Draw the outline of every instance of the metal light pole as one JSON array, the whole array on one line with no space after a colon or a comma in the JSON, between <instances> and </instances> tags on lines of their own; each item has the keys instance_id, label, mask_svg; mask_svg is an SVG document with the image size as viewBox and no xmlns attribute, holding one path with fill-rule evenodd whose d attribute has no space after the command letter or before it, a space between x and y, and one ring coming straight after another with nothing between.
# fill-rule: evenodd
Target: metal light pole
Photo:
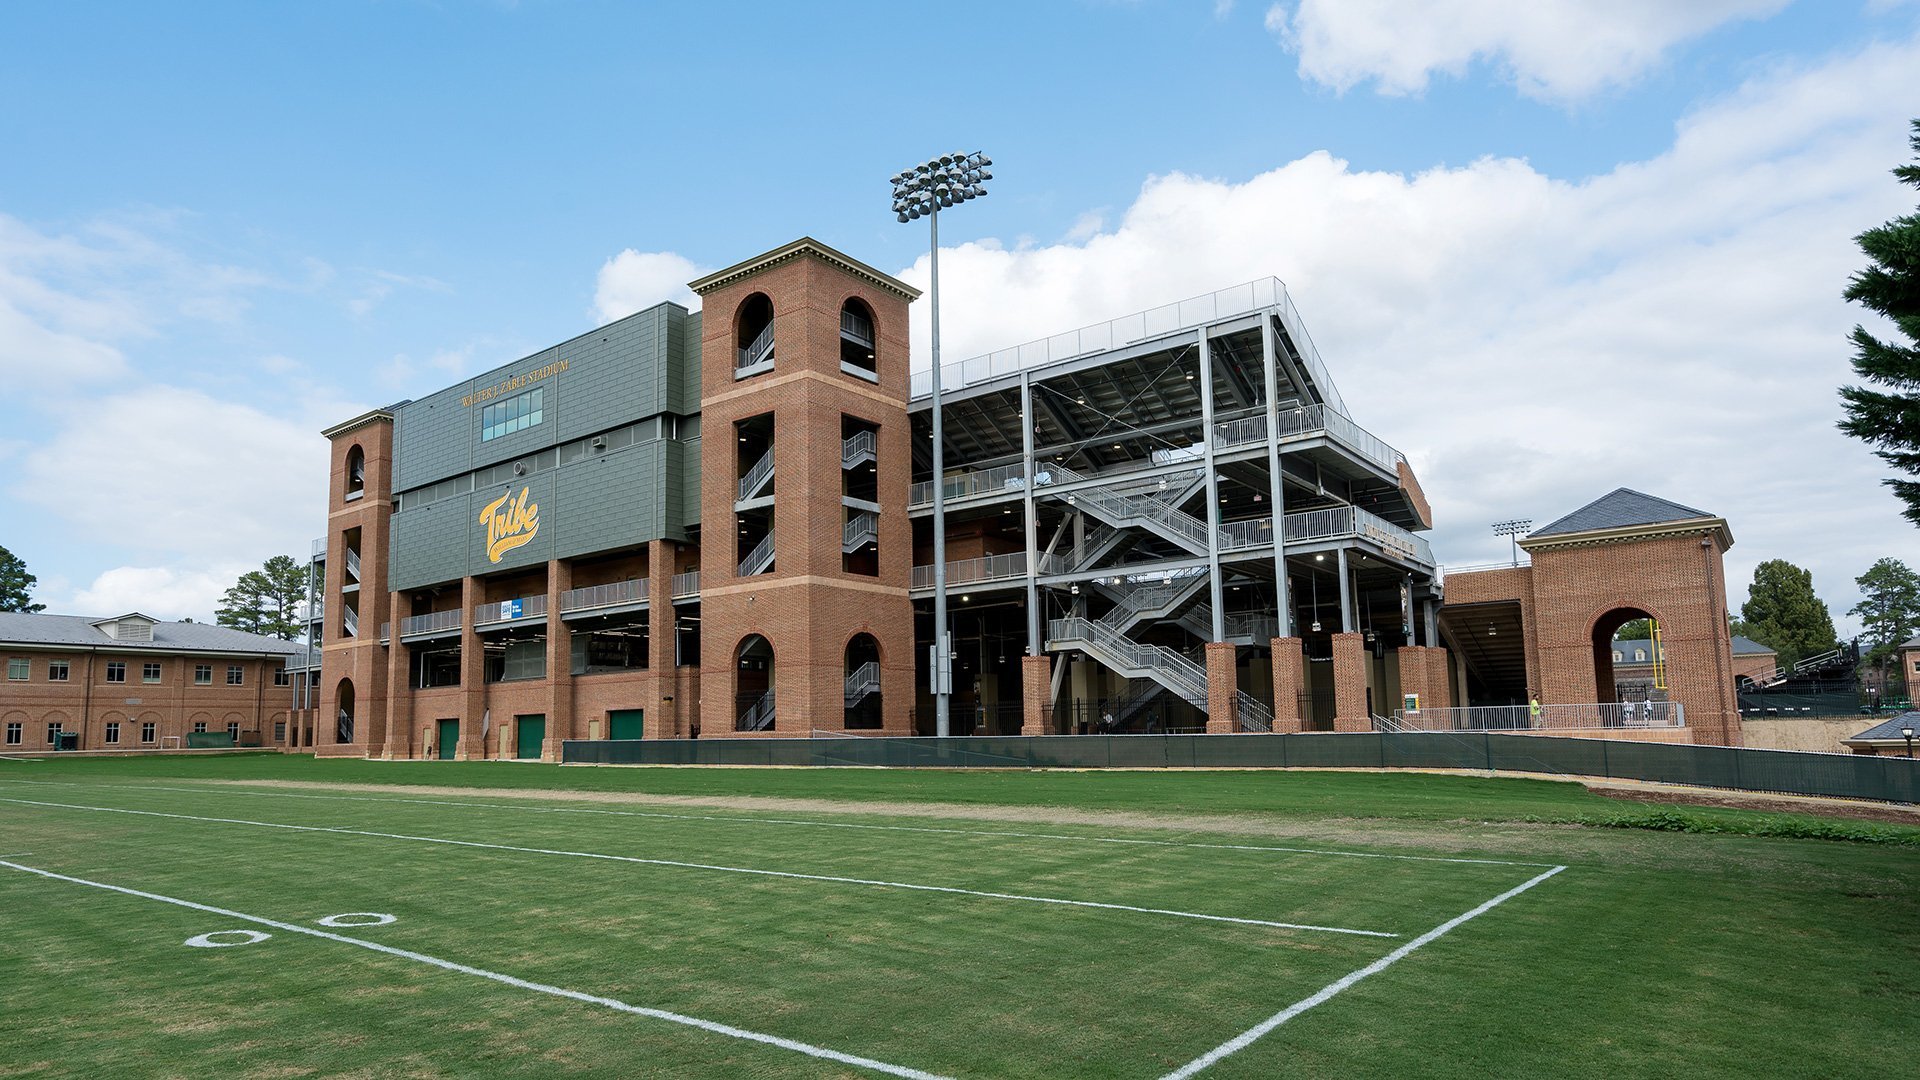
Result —
<instances>
[{"instance_id":1,"label":"metal light pole","mask_svg":"<svg viewBox=\"0 0 1920 1080\"><path fill-rule=\"evenodd\" d=\"M1907 755L1910 759L1914 757L1913 746L1913 741L1915 734L1915 729L1911 726L1905 726L1900 730L1906 742Z\"/></svg>"},{"instance_id":2,"label":"metal light pole","mask_svg":"<svg viewBox=\"0 0 1920 1080\"><path fill-rule=\"evenodd\" d=\"M931 304L931 374L934 576L935 580L934 641L931 658L930 683L936 703L936 736L945 737L951 734L950 713L952 648L947 612L944 504L944 440L941 387L937 211L987 194L983 183L991 178L991 160L978 151L971 154L944 154L893 176L893 208L900 223L929 217L931 238L930 300Z\"/></svg>"},{"instance_id":3,"label":"metal light pole","mask_svg":"<svg viewBox=\"0 0 1920 1080\"><path fill-rule=\"evenodd\" d=\"M1515 519L1494 524L1492 528L1495 535L1509 537L1512 553L1512 565L1517 567L1517 536L1526 534L1531 529L1531 519Z\"/></svg>"}]
</instances>

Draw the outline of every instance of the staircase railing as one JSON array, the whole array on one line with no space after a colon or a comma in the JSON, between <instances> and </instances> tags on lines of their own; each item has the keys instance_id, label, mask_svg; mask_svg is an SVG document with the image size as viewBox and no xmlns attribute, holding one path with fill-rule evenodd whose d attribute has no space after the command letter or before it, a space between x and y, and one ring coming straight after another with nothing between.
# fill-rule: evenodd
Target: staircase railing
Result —
<instances>
[{"instance_id":1,"label":"staircase railing","mask_svg":"<svg viewBox=\"0 0 1920 1080\"><path fill-rule=\"evenodd\" d=\"M736 373L773 361L774 345L773 322L770 320L749 345L739 350L736 366Z\"/></svg>"},{"instance_id":2,"label":"staircase railing","mask_svg":"<svg viewBox=\"0 0 1920 1080\"><path fill-rule=\"evenodd\" d=\"M1151 494L1124 495L1103 487L1087 487L1054 497L1064 498L1073 506L1084 500L1093 511L1113 524L1140 522L1197 553L1206 552L1208 545L1208 528L1206 524L1169 503ZM1082 481L1090 478L1056 464L1052 469L1057 483Z\"/></svg>"},{"instance_id":3,"label":"staircase railing","mask_svg":"<svg viewBox=\"0 0 1920 1080\"><path fill-rule=\"evenodd\" d=\"M771 728L775 721L775 708L774 691L770 689L752 704L747 711L739 716L735 730L744 732L763 731Z\"/></svg>"},{"instance_id":4,"label":"staircase railing","mask_svg":"<svg viewBox=\"0 0 1920 1080\"><path fill-rule=\"evenodd\" d=\"M348 547L346 554L346 566L349 577L353 582L359 582L361 578L361 561L357 550Z\"/></svg>"},{"instance_id":5,"label":"staircase railing","mask_svg":"<svg viewBox=\"0 0 1920 1080\"><path fill-rule=\"evenodd\" d=\"M843 337L870 348L875 345L872 324L867 318L851 310L843 308L840 317L840 330Z\"/></svg>"},{"instance_id":6,"label":"staircase railing","mask_svg":"<svg viewBox=\"0 0 1920 1080\"><path fill-rule=\"evenodd\" d=\"M1205 708L1207 683L1204 669L1179 653L1165 647L1138 642L1117 631L1086 618L1072 617L1048 621L1049 640L1074 642L1096 653L1105 653L1110 666L1147 675L1197 706Z\"/></svg>"},{"instance_id":7,"label":"staircase railing","mask_svg":"<svg viewBox=\"0 0 1920 1080\"><path fill-rule=\"evenodd\" d=\"M874 460L876 455L876 441L874 432L870 430L860 430L843 440L843 450L842 459L843 469L855 467L865 461Z\"/></svg>"},{"instance_id":8,"label":"staircase railing","mask_svg":"<svg viewBox=\"0 0 1920 1080\"><path fill-rule=\"evenodd\" d=\"M852 708L867 696L880 690L880 667L877 661L870 661L863 664L845 677L844 698L846 708Z\"/></svg>"},{"instance_id":9,"label":"staircase railing","mask_svg":"<svg viewBox=\"0 0 1920 1080\"><path fill-rule=\"evenodd\" d=\"M861 511L843 524L843 553L850 553L857 550L866 544L877 540L877 516L869 511Z\"/></svg>"},{"instance_id":10,"label":"staircase railing","mask_svg":"<svg viewBox=\"0 0 1920 1080\"><path fill-rule=\"evenodd\" d=\"M358 631L358 618L356 610L350 606L342 606L342 619L345 636L357 637Z\"/></svg>"},{"instance_id":11,"label":"staircase railing","mask_svg":"<svg viewBox=\"0 0 1920 1080\"><path fill-rule=\"evenodd\" d=\"M1268 733L1272 731L1272 712L1266 705L1243 690L1235 690L1236 711L1240 730L1247 732Z\"/></svg>"},{"instance_id":12,"label":"staircase railing","mask_svg":"<svg viewBox=\"0 0 1920 1080\"><path fill-rule=\"evenodd\" d=\"M748 471L739 481L737 499L744 500L751 498L758 494L762 486L772 477L774 470L774 450L770 447L766 452Z\"/></svg>"},{"instance_id":13,"label":"staircase railing","mask_svg":"<svg viewBox=\"0 0 1920 1080\"><path fill-rule=\"evenodd\" d=\"M753 576L764 572L770 568L775 558L774 540L775 536L774 531L770 529L765 537L753 547L738 565L738 576L743 577Z\"/></svg>"},{"instance_id":14,"label":"staircase railing","mask_svg":"<svg viewBox=\"0 0 1920 1080\"><path fill-rule=\"evenodd\" d=\"M672 598L676 599L698 595L700 591L700 574L698 570L672 575L670 590Z\"/></svg>"}]
</instances>

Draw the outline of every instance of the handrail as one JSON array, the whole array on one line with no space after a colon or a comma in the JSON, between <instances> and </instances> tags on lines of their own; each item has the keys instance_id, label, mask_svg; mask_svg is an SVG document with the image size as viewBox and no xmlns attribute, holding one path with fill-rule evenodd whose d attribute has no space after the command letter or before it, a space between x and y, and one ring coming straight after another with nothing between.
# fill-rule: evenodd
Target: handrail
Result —
<instances>
[{"instance_id":1,"label":"handrail","mask_svg":"<svg viewBox=\"0 0 1920 1080\"><path fill-rule=\"evenodd\" d=\"M320 559L325 557L328 551L328 538L322 537L313 540L311 546L311 559Z\"/></svg>"},{"instance_id":2,"label":"handrail","mask_svg":"<svg viewBox=\"0 0 1920 1080\"><path fill-rule=\"evenodd\" d=\"M880 690L880 667L877 661L867 661L845 677L844 696L845 706L851 708L869 694Z\"/></svg>"},{"instance_id":3,"label":"handrail","mask_svg":"<svg viewBox=\"0 0 1920 1080\"><path fill-rule=\"evenodd\" d=\"M344 606L342 612L342 619L344 635L351 637L357 637L358 627L358 617L357 612L352 606Z\"/></svg>"},{"instance_id":4,"label":"handrail","mask_svg":"<svg viewBox=\"0 0 1920 1080\"><path fill-rule=\"evenodd\" d=\"M737 719L736 730L748 732L765 730L773 726L775 719L775 706L774 691L769 689L743 714Z\"/></svg>"},{"instance_id":5,"label":"handrail","mask_svg":"<svg viewBox=\"0 0 1920 1080\"><path fill-rule=\"evenodd\" d=\"M949 587L966 584L1024 577L1026 573L1026 552L1017 552L948 562L946 578ZM1036 565L1038 575L1049 575L1068 572L1066 560L1056 555L1040 553ZM912 568L911 589L933 588L933 564L921 564Z\"/></svg>"},{"instance_id":6,"label":"handrail","mask_svg":"<svg viewBox=\"0 0 1920 1080\"><path fill-rule=\"evenodd\" d=\"M352 581L358 583L361 579L361 564L359 553L354 548L348 548L346 552L346 569Z\"/></svg>"},{"instance_id":7,"label":"handrail","mask_svg":"<svg viewBox=\"0 0 1920 1080\"><path fill-rule=\"evenodd\" d=\"M401 620L400 632L403 637L410 635L428 633L460 628L462 624L462 611L457 608L406 617Z\"/></svg>"},{"instance_id":8,"label":"handrail","mask_svg":"<svg viewBox=\"0 0 1920 1080\"><path fill-rule=\"evenodd\" d=\"M1158 673L1152 676L1196 705L1205 701L1207 684L1205 670L1180 653L1164 647L1142 643L1092 620L1080 617L1049 620L1048 639L1075 641L1112 653L1128 668Z\"/></svg>"},{"instance_id":9,"label":"handrail","mask_svg":"<svg viewBox=\"0 0 1920 1080\"><path fill-rule=\"evenodd\" d=\"M737 483L737 499L744 500L750 498L773 473L775 465L773 448L769 447L763 455Z\"/></svg>"},{"instance_id":10,"label":"handrail","mask_svg":"<svg viewBox=\"0 0 1920 1080\"><path fill-rule=\"evenodd\" d=\"M773 360L774 346L774 323L770 320L749 345L739 350L736 365L736 374L745 370Z\"/></svg>"},{"instance_id":11,"label":"handrail","mask_svg":"<svg viewBox=\"0 0 1920 1080\"><path fill-rule=\"evenodd\" d=\"M766 535L738 564L737 570L740 577L754 576L764 572L771 566L775 558L774 543L774 531L770 529Z\"/></svg>"},{"instance_id":12,"label":"handrail","mask_svg":"<svg viewBox=\"0 0 1920 1080\"><path fill-rule=\"evenodd\" d=\"M1017 463L983 470L974 470L949 474L944 482L943 495L947 502L975 495L1023 490L1026 483L1025 467ZM933 497L933 481L914 482L909 489L909 507L931 505ZM1038 468L1036 485L1051 483L1046 465Z\"/></svg>"},{"instance_id":13,"label":"handrail","mask_svg":"<svg viewBox=\"0 0 1920 1080\"><path fill-rule=\"evenodd\" d=\"M700 591L700 571L694 570L673 575L671 581L671 596L675 599L698 595Z\"/></svg>"},{"instance_id":14,"label":"handrail","mask_svg":"<svg viewBox=\"0 0 1920 1080\"><path fill-rule=\"evenodd\" d=\"M874 432L870 429L862 429L843 440L842 464L843 468L850 468L856 465L864 458L871 459L877 457L877 446Z\"/></svg>"},{"instance_id":15,"label":"handrail","mask_svg":"<svg viewBox=\"0 0 1920 1080\"><path fill-rule=\"evenodd\" d=\"M1236 689L1235 694L1236 711L1240 730L1259 733L1270 733L1272 729L1272 712L1266 705L1243 690Z\"/></svg>"},{"instance_id":16,"label":"handrail","mask_svg":"<svg viewBox=\"0 0 1920 1080\"><path fill-rule=\"evenodd\" d=\"M843 552L851 552L867 542L877 540L878 516L869 511L861 511L845 522L843 526Z\"/></svg>"},{"instance_id":17,"label":"handrail","mask_svg":"<svg viewBox=\"0 0 1920 1080\"><path fill-rule=\"evenodd\" d=\"M638 602L648 598L648 582L643 577L573 589L561 593L560 610L566 612Z\"/></svg>"},{"instance_id":18,"label":"handrail","mask_svg":"<svg viewBox=\"0 0 1920 1080\"><path fill-rule=\"evenodd\" d=\"M1101 514L1113 521L1143 521L1157 523L1175 538L1196 551L1205 551L1208 543L1208 527L1204 523L1153 495L1145 494L1121 495L1099 486L1076 490L1063 496L1070 504L1076 504L1082 496ZM1090 479L1084 475L1060 465L1050 467L1056 482L1076 482Z\"/></svg>"},{"instance_id":19,"label":"handrail","mask_svg":"<svg viewBox=\"0 0 1920 1080\"><path fill-rule=\"evenodd\" d=\"M859 344L872 348L875 343L872 324L867 318L848 308L842 308L840 315L840 328L841 334Z\"/></svg>"}]
</instances>

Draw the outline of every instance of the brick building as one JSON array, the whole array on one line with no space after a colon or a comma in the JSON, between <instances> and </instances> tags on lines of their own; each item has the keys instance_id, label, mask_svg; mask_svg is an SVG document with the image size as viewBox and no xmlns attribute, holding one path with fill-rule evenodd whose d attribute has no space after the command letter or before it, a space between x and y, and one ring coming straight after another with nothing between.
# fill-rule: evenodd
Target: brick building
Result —
<instances>
[{"instance_id":1,"label":"brick building","mask_svg":"<svg viewBox=\"0 0 1920 1080\"><path fill-rule=\"evenodd\" d=\"M801 239L693 282L702 312L666 302L441 391L334 426L327 536L317 543L312 700L286 741L327 755L557 758L562 740L934 732L929 653L934 640L931 373L909 371L907 313L916 289L812 239ZM1565 613L1627 587L1604 611L1658 613L1698 739L1738 736L1708 681L1732 685L1722 618L1718 638L1701 613L1725 601L1718 556L1732 540L1719 519L1596 537L1549 528L1528 541L1535 568L1445 583L1423 533L1433 522L1407 458L1353 420L1280 281L1266 279L943 366L944 491L954 734L1127 731L1361 731L1412 703L1431 715L1512 693L1455 608L1510 606L1520 695L1531 672L1557 701L1610 702L1614 680L1597 677L1591 622L1574 632Z\"/></svg>"},{"instance_id":2,"label":"brick building","mask_svg":"<svg viewBox=\"0 0 1920 1080\"><path fill-rule=\"evenodd\" d=\"M77 733L80 750L157 749L183 746L190 732L228 733L237 743L270 744L285 740L291 691L285 660L300 647L288 642L208 624L165 622L137 613L102 619L46 614L0 613L0 657L5 658L6 674L0 692L0 752L53 750L56 732Z\"/></svg>"}]
</instances>

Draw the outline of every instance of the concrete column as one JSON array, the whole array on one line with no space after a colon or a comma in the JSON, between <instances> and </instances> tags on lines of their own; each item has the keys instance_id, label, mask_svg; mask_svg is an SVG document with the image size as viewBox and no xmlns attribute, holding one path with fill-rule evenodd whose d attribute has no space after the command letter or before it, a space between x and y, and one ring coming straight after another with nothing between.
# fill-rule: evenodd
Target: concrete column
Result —
<instances>
[{"instance_id":1,"label":"concrete column","mask_svg":"<svg viewBox=\"0 0 1920 1080\"><path fill-rule=\"evenodd\" d=\"M684 733L678 721L682 704L676 700L675 638L677 617L672 598L672 579L674 567L674 544L665 540L650 541L648 552L648 578L650 650L649 664L654 677L657 702L646 718L644 734L651 739L668 739L681 737Z\"/></svg>"},{"instance_id":2,"label":"concrete column","mask_svg":"<svg viewBox=\"0 0 1920 1080\"><path fill-rule=\"evenodd\" d=\"M1335 694L1335 711L1334 728L1336 732L1369 731L1371 727L1366 698L1368 679L1367 655L1362 634L1347 632L1332 635L1332 671Z\"/></svg>"},{"instance_id":3,"label":"concrete column","mask_svg":"<svg viewBox=\"0 0 1920 1080\"><path fill-rule=\"evenodd\" d=\"M1033 736L1053 733L1048 710L1051 700L1051 678L1052 656L1044 653L1022 657L1022 696L1023 710L1022 735Z\"/></svg>"},{"instance_id":4,"label":"concrete column","mask_svg":"<svg viewBox=\"0 0 1920 1080\"><path fill-rule=\"evenodd\" d=\"M541 749L541 760L551 762L560 761L561 745L566 739L574 738L574 687L571 669L571 631L564 619L561 606L562 596L572 588L571 561L557 558L548 563L546 673L549 695L546 711L545 735Z\"/></svg>"},{"instance_id":5,"label":"concrete column","mask_svg":"<svg viewBox=\"0 0 1920 1080\"><path fill-rule=\"evenodd\" d=\"M412 757L412 700L410 648L401 641L400 628L406 607L403 593L389 593L388 618L391 626L387 662L387 729L382 756L389 759L403 759Z\"/></svg>"},{"instance_id":6,"label":"concrete column","mask_svg":"<svg viewBox=\"0 0 1920 1080\"><path fill-rule=\"evenodd\" d=\"M1206 732L1210 734L1234 733L1238 730L1236 701L1237 681L1237 665L1236 646L1230 642L1215 641L1205 644L1208 708Z\"/></svg>"},{"instance_id":7,"label":"concrete column","mask_svg":"<svg viewBox=\"0 0 1920 1080\"><path fill-rule=\"evenodd\" d=\"M480 637L475 629L474 609L480 604L483 591L481 581L467 576L462 582L461 641L461 701L460 730L455 752L455 760L478 760L486 757L482 727L487 701L483 650Z\"/></svg>"},{"instance_id":8,"label":"concrete column","mask_svg":"<svg viewBox=\"0 0 1920 1080\"><path fill-rule=\"evenodd\" d=\"M1299 697L1305 686L1303 641L1297 637L1276 637L1271 640L1271 652L1273 695L1273 732L1278 733L1297 733L1303 729Z\"/></svg>"}]
</instances>

